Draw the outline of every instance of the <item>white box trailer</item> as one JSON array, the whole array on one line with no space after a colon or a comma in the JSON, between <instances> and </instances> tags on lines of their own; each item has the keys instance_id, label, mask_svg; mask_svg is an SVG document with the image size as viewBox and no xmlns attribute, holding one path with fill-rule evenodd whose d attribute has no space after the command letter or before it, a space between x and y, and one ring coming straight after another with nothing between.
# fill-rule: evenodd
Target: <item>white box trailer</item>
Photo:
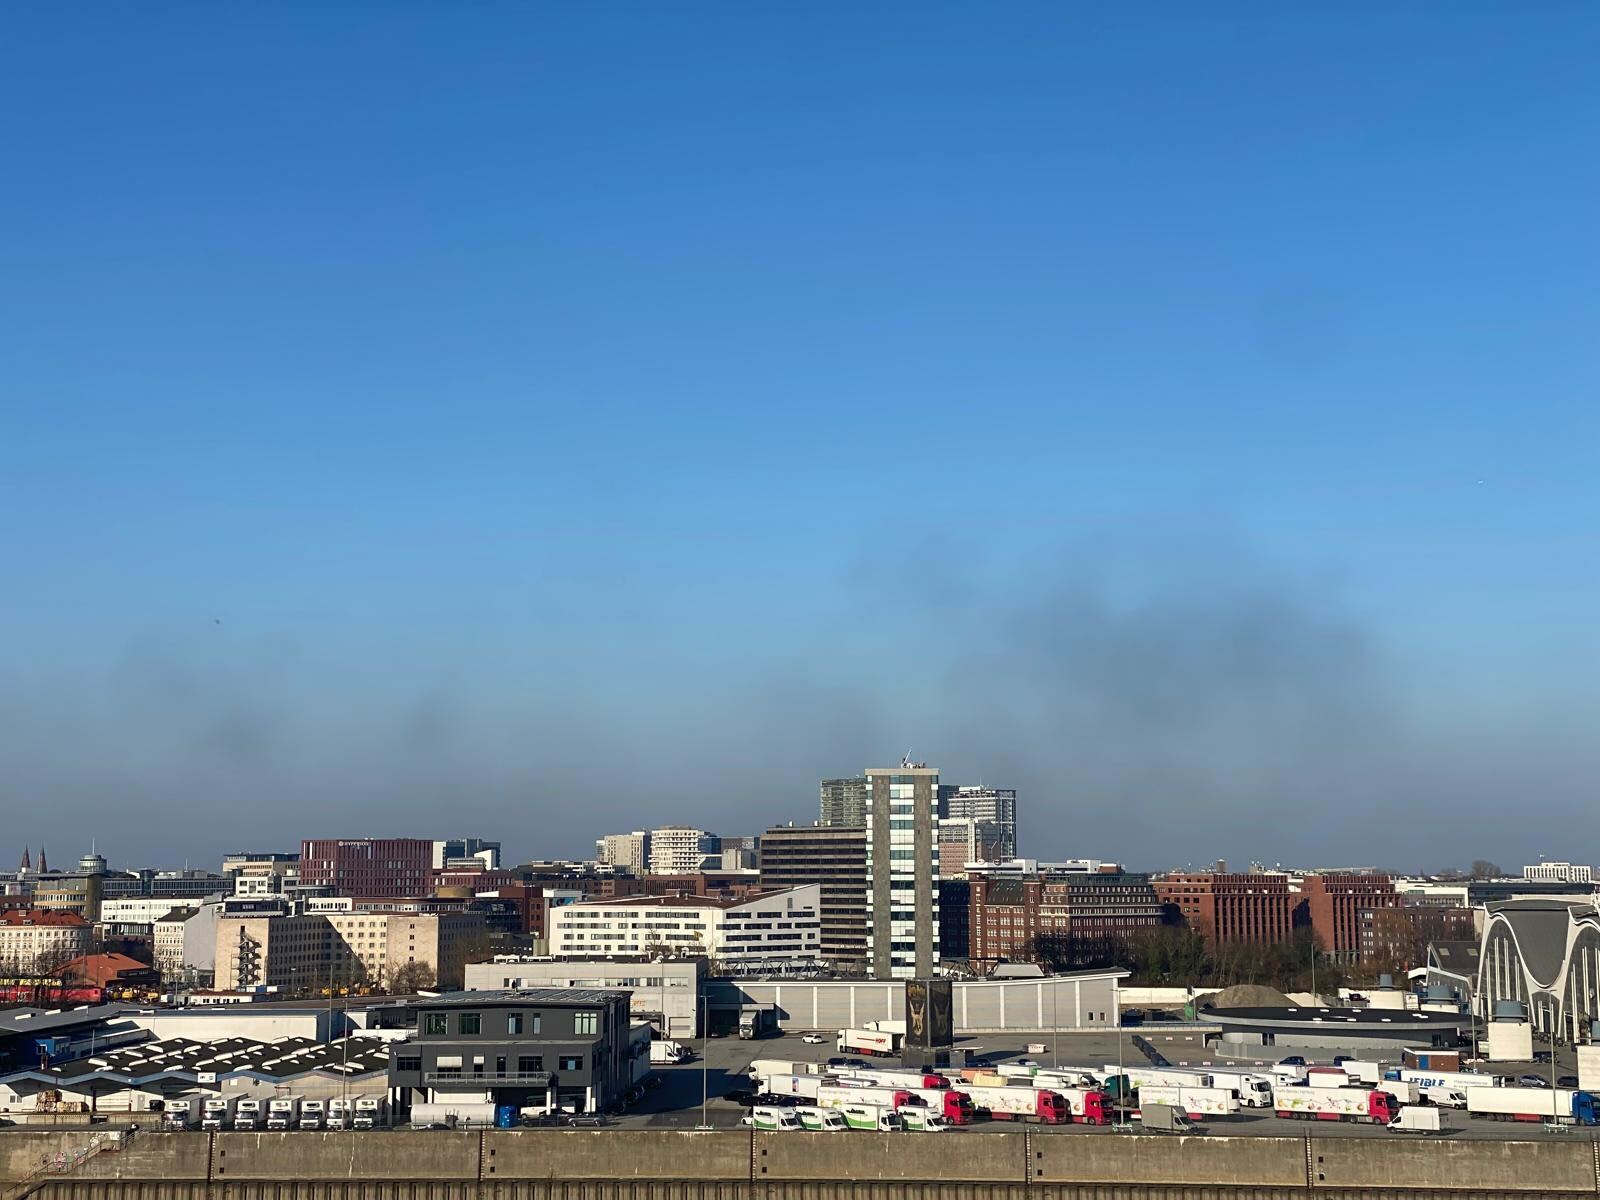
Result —
<instances>
[{"instance_id":1,"label":"white box trailer","mask_svg":"<svg viewBox=\"0 0 1600 1200\"><path fill-rule=\"evenodd\" d=\"M1403 1105L1419 1105L1422 1101L1422 1090L1415 1083L1401 1080L1381 1080L1374 1086L1374 1090L1384 1091L1394 1096Z\"/></svg>"},{"instance_id":2,"label":"white box trailer","mask_svg":"<svg viewBox=\"0 0 1600 1200\"><path fill-rule=\"evenodd\" d=\"M270 1131L282 1131L297 1128L300 1111L301 1097L293 1095L273 1098L268 1102L266 1128Z\"/></svg>"},{"instance_id":3,"label":"white box trailer","mask_svg":"<svg viewBox=\"0 0 1600 1200\"><path fill-rule=\"evenodd\" d=\"M333 1131L346 1130L352 1128L352 1120L354 1103L352 1099L341 1097L335 1097L328 1101L326 1120L326 1128Z\"/></svg>"},{"instance_id":4,"label":"white box trailer","mask_svg":"<svg viewBox=\"0 0 1600 1200\"><path fill-rule=\"evenodd\" d=\"M353 1107L353 1127L357 1129L371 1129L385 1127L389 1122L389 1114L388 1097L383 1095L362 1095L354 1098Z\"/></svg>"},{"instance_id":5,"label":"white box trailer","mask_svg":"<svg viewBox=\"0 0 1600 1200\"><path fill-rule=\"evenodd\" d=\"M1510 1086L1510 1078L1503 1076L1465 1072L1447 1072L1406 1068L1398 1072L1399 1080L1412 1083L1421 1089L1437 1087L1452 1087L1462 1090L1487 1086Z\"/></svg>"},{"instance_id":6,"label":"white box trailer","mask_svg":"<svg viewBox=\"0 0 1600 1200\"><path fill-rule=\"evenodd\" d=\"M325 1127L326 1109L326 1103L323 1099L307 1098L301 1101L298 1126L301 1130L310 1131L320 1131Z\"/></svg>"},{"instance_id":7,"label":"white box trailer","mask_svg":"<svg viewBox=\"0 0 1600 1200\"><path fill-rule=\"evenodd\" d=\"M1579 1089L1593 1093L1600 1092L1600 1043L1579 1045L1577 1049L1577 1061Z\"/></svg>"},{"instance_id":8,"label":"white box trailer","mask_svg":"<svg viewBox=\"0 0 1600 1200\"><path fill-rule=\"evenodd\" d=\"M1152 1086L1139 1089L1138 1099L1141 1110L1145 1105L1165 1105L1180 1109L1192 1120L1207 1116L1231 1116L1239 1111L1239 1101L1230 1089L1218 1088Z\"/></svg>"},{"instance_id":9,"label":"white box trailer","mask_svg":"<svg viewBox=\"0 0 1600 1200\"><path fill-rule=\"evenodd\" d=\"M238 1099L234 1110L232 1128L238 1131L252 1131L262 1129L264 1119L262 1100L247 1097Z\"/></svg>"},{"instance_id":10,"label":"white box trailer","mask_svg":"<svg viewBox=\"0 0 1600 1200\"><path fill-rule=\"evenodd\" d=\"M181 1096L172 1098L166 1101L161 1123L164 1129L176 1131L197 1128L201 1124L203 1098L196 1096Z\"/></svg>"},{"instance_id":11,"label":"white box trailer","mask_svg":"<svg viewBox=\"0 0 1600 1200\"><path fill-rule=\"evenodd\" d=\"M821 1075L825 1073L822 1065L814 1062L783 1060L755 1059L748 1068L748 1074L753 1082L769 1076L788 1075Z\"/></svg>"},{"instance_id":12,"label":"white box trailer","mask_svg":"<svg viewBox=\"0 0 1600 1200\"><path fill-rule=\"evenodd\" d=\"M672 1040L651 1040L649 1060L652 1065L672 1065L688 1061L692 1056L692 1052L685 1044Z\"/></svg>"},{"instance_id":13,"label":"white box trailer","mask_svg":"<svg viewBox=\"0 0 1600 1200\"><path fill-rule=\"evenodd\" d=\"M1121 1069L1121 1073L1127 1076L1132 1089L1139 1090L1146 1086L1173 1087L1213 1087L1213 1074L1208 1070L1169 1068L1159 1068L1147 1065L1129 1064ZM1103 1068L1102 1078L1116 1075L1120 1070L1114 1063Z\"/></svg>"},{"instance_id":14,"label":"white box trailer","mask_svg":"<svg viewBox=\"0 0 1600 1200\"><path fill-rule=\"evenodd\" d=\"M1519 1087L1474 1087L1467 1092L1467 1110L1472 1116L1496 1119L1529 1121L1548 1120L1586 1125L1595 1125L1595 1105L1592 1095L1580 1090Z\"/></svg>"},{"instance_id":15,"label":"white box trailer","mask_svg":"<svg viewBox=\"0 0 1600 1200\"><path fill-rule=\"evenodd\" d=\"M803 1097L815 1100L826 1078L822 1076L784 1074L762 1077L759 1082L760 1091L774 1095Z\"/></svg>"},{"instance_id":16,"label":"white box trailer","mask_svg":"<svg viewBox=\"0 0 1600 1200\"><path fill-rule=\"evenodd\" d=\"M836 1048L839 1053L856 1053L870 1056L891 1057L899 1054L903 1036L896 1032L858 1029L841 1029L836 1037Z\"/></svg>"},{"instance_id":17,"label":"white box trailer","mask_svg":"<svg viewBox=\"0 0 1600 1200\"><path fill-rule=\"evenodd\" d=\"M1376 1084L1383 1080L1385 1071L1383 1064L1372 1061L1346 1060L1341 1066L1350 1078L1357 1082L1371 1086Z\"/></svg>"}]
</instances>

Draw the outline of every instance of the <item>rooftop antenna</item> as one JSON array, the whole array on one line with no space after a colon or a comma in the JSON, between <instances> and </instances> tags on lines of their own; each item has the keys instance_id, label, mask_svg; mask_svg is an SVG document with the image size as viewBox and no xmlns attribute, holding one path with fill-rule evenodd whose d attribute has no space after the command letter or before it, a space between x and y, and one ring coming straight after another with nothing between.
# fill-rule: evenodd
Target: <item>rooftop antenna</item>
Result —
<instances>
[{"instance_id":1,"label":"rooftop antenna","mask_svg":"<svg viewBox=\"0 0 1600 1200\"><path fill-rule=\"evenodd\" d=\"M902 760L902 767L909 768L912 766L911 755L911 751L908 749Z\"/></svg>"}]
</instances>

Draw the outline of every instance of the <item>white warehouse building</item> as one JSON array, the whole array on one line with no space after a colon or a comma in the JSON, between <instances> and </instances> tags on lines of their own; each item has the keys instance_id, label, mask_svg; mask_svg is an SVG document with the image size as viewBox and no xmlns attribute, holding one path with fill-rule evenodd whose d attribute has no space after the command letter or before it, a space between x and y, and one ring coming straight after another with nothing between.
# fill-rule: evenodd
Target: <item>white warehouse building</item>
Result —
<instances>
[{"instance_id":1,"label":"white warehouse building","mask_svg":"<svg viewBox=\"0 0 1600 1200\"><path fill-rule=\"evenodd\" d=\"M561 959L603 959L609 957L703 957L720 964L813 960L820 958L820 886L812 884L735 900L701 896L637 896L572 904L552 910L549 937L550 954Z\"/></svg>"}]
</instances>

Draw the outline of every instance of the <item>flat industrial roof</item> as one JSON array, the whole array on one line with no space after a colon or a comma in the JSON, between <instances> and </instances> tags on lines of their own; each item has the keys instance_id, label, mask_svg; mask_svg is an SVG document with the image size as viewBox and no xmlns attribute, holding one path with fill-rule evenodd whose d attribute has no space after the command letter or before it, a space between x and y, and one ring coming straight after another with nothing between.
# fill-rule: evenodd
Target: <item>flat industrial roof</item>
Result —
<instances>
[{"instance_id":1,"label":"flat industrial roof","mask_svg":"<svg viewBox=\"0 0 1600 1200\"><path fill-rule=\"evenodd\" d=\"M356 1037L325 1043L298 1036L269 1042L248 1038L230 1038L208 1041L176 1037L119 1048L46 1067L13 1072L5 1078L32 1078L70 1083L100 1078L129 1082L174 1076L194 1080L201 1073L224 1075L250 1074L270 1079L287 1079L315 1072L350 1077L388 1071L389 1041L380 1038Z\"/></svg>"},{"instance_id":2,"label":"flat industrial roof","mask_svg":"<svg viewBox=\"0 0 1600 1200\"><path fill-rule=\"evenodd\" d=\"M419 1000L414 1007L423 1008L443 1006L481 1006L499 1004L559 1004L590 1005L603 1004L630 997L630 992L625 989L559 988L531 988L527 989L498 989L454 992Z\"/></svg>"}]
</instances>

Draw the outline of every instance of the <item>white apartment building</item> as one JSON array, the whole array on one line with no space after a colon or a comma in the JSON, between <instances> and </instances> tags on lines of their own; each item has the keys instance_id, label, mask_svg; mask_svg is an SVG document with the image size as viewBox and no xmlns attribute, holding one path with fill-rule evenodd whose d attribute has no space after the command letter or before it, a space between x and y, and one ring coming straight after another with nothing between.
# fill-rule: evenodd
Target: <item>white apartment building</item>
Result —
<instances>
[{"instance_id":1,"label":"white apartment building","mask_svg":"<svg viewBox=\"0 0 1600 1200\"><path fill-rule=\"evenodd\" d=\"M558 959L602 960L611 957L701 957L727 963L780 959L818 959L821 951L820 886L814 884L732 900L698 896L672 897L638 896L568 905L550 912L550 952Z\"/></svg>"},{"instance_id":2,"label":"white apartment building","mask_svg":"<svg viewBox=\"0 0 1600 1200\"><path fill-rule=\"evenodd\" d=\"M636 875L644 875L649 868L650 834L644 831L636 831L629 833L606 835L596 841L597 862L601 865L626 868Z\"/></svg>"},{"instance_id":3,"label":"white apartment building","mask_svg":"<svg viewBox=\"0 0 1600 1200\"><path fill-rule=\"evenodd\" d=\"M69 960L89 953L91 941L91 924L82 917L72 913L39 909L19 909L0 913L0 975L29 975L49 972Z\"/></svg>"},{"instance_id":4,"label":"white apartment building","mask_svg":"<svg viewBox=\"0 0 1600 1200\"><path fill-rule=\"evenodd\" d=\"M704 859L712 852L717 839L703 830L687 826L667 826L651 830L649 836L648 869L651 874L686 874L700 871Z\"/></svg>"},{"instance_id":5,"label":"white apartment building","mask_svg":"<svg viewBox=\"0 0 1600 1200\"><path fill-rule=\"evenodd\" d=\"M101 901L99 921L103 924L128 924L151 925L163 918L172 910L194 906L198 901L178 899L170 897L130 897L117 899L109 899Z\"/></svg>"},{"instance_id":6,"label":"white apartment building","mask_svg":"<svg viewBox=\"0 0 1600 1200\"><path fill-rule=\"evenodd\" d=\"M1523 866L1523 879L1529 881L1575 883L1593 883L1593 870L1591 866L1574 864L1569 862L1541 861L1539 864Z\"/></svg>"}]
</instances>

